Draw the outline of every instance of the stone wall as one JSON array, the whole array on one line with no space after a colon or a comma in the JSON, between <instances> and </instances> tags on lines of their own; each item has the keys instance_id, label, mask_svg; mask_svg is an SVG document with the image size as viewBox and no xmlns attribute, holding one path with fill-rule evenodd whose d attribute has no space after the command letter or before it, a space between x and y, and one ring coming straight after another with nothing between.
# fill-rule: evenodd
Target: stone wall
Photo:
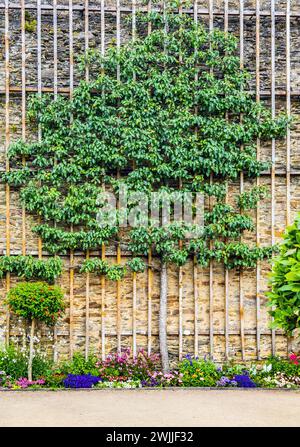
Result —
<instances>
[{"instance_id":1,"label":"stone wall","mask_svg":"<svg viewBox=\"0 0 300 447\"><path fill-rule=\"evenodd\" d=\"M178 269L169 268L169 311L168 328L170 349L173 360L178 358L181 341L183 353L194 353L195 289L198 293L198 345L195 350L202 356L212 354L216 360L223 360L227 353L230 358L241 359L241 316L245 338L245 360L268 356L272 351L284 356L287 352L286 338L278 331L272 341L265 296L269 266L264 263L259 268L259 285L255 268L245 271L242 278L235 272L229 272L228 305L227 313L225 307L225 273L222 266L214 265L211 276L209 270L198 268L197 278L193 278L193 267L191 263L183 267L183 300L180 308L178 296ZM261 245L270 244L272 236L272 205L274 210L275 222L273 230L275 240L279 241L290 211L290 220L294 218L300 206L300 101L300 0L293 0L291 4L290 33L291 85L291 109L296 121L290 135L290 161L291 179L289 187L287 181L287 141L276 142L274 195L260 204L257 225ZM116 283L105 281L105 308L102 309L102 292L100 278L95 275L90 275L87 289L87 277L76 272L74 280L74 292L72 326L71 330L74 347L83 351L87 346L86 337L88 330L89 340L88 349L101 352L103 345L102 329L105 322L105 353L117 347L117 316ZM9 136L12 141L22 136L22 82L21 13L17 2L9 2L9 81L10 85L9 106ZM159 275L154 270L150 310L148 272L138 275L136 321L137 347L158 350ZM286 106L286 1L276 1L275 40L275 66L276 110L284 110ZM26 101L38 86L37 10L32 7L33 2L25 1L26 11L25 32L25 65ZM271 28L270 1L261 1L260 36L260 82L261 98L270 108L271 78ZM42 91L53 91L55 72L53 46L54 42L52 1L48 1L49 9L42 9L41 20L41 81ZM58 54L57 69L58 91L68 95L70 85L69 42L69 13L66 8L57 10L57 38ZM256 46L256 29L255 0L244 1L244 62L252 75L251 88L255 92ZM0 155L1 169L5 169L5 71L5 15L2 0L0 6ZM121 283L121 347L132 346L133 299L132 276L128 275ZM11 254L22 253L23 220L17 192L10 190L10 218L9 225ZM73 47L75 55L82 53L85 47L84 1L73 1ZM88 1L90 9L88 38L90 47L101 47L101 0ZM64 320L58 324L55 337L55 351L58 356L67 356L70 350L70 316L68 311ZM110 45L116 38L116 1L105 1L105 46ZM0 250L4 255L6 248L6 204L5 187L0 188ZM229 30L240 38L239 0L229 0ZM131 30L124 18L130 14L131 1L121 1L121 43L131 38ZM37 255L38 240L30 231L34 218L26 215L26 253ZM213 26L224 29L224 1L214 1ZM10 327L10 337L20 343L23 339L23 325L12 317ZM65 291L67 302L70 295L69 257L65 257L65 270L60 282ZM198 0L199 21L208 26L208 1ZM3 279L1 289L0 326L4 332L6 315L3 303L7 285ZM260 147L260 158L267 161L271 159L271 144ZM53 334L40 328L49 351L53 349ZM271 192L271 176L269 172L263 175L259 182L267 185ZM239 187L238 183L231 185L228 199L232 200ZM26 123L26 137L35 136L33 129ZM75 63L74 72L74 83L78 82L80 75ZM82 261L83 254L77 253L75 257L75 266ZM255 243L257 236L245 234L245 239ZM58 7L68 6L69 2L58 0ZM114 250L107 250L113 263L115 257ZM290 189L290 202L287 201L287 188ZM257 310L260 302L259 320L257 320ZM148 337L150 320L152 336ZM246 179L245 189L251 185ZM229 331L225 338L225 327ZM86 311L88 302L89 316ZM136 2L138 8L142 2Z\"/></svg>"}]
</instances>

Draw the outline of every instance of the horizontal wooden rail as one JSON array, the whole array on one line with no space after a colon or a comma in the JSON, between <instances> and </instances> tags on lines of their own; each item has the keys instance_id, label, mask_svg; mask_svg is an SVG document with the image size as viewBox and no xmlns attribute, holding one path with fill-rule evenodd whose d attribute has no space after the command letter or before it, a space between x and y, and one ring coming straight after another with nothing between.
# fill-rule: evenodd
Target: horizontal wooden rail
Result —
<instances>
[{"instance_id":1,"label":"horizontal wooden rail","mask_svg":"<svg viewBox=\"0 0 300 447\"><path fill-rule=\"evenodd\" d=\"M124 330L120 333L121 337L132 336L133 334L132 330ZM105 336L110 337L117 337L117 332L113 331L106 330ZM230 336L240 336L240 330L232 330L227 333L229 337ZM245 336L256 336L256 330L248 330L243 332ZM225 330L218 330L214 329L214 336L225 336ZM68 336L69 332L65 330L60 330L56 331L58 336ZM205 331L198 331L198 336L202 336L209 337L210 333L209 330ZM272 330L264 330L260 331L260 335L271 336ZM138 335L142 335L147 336L148 332L147 331L138 329L135 333ZM180 332L176 331L168 331L167 336L178 336ZM189 334L183 334L187 337L194 337L194 331L189 331ZM15 329L11 331L10 335L14 336L18 335L18 331ZM281 330L276 331L276 336L285 336ZM158 337L159 335L157 331L152 331L152 337Z\"/></svg>"},{"instance_id":2,"label":"horizontal wooden rail","mask_svg":"<svg viewBox=\"0 0 300 447\"><path fill-rule=\"evenodd\" d=\"M10 86L9 92L13 94L16 93L22 93L22 86ZM56 92L63 94L70 94L70 87L58 87ZM26 86L25 89L26 93L38 93L38 88L34 86ZM55 93L54 87L49 87L45 86L41 87L41 91L45 93ZM275 91L275 95L278 96L286 97L288 91L279 89ZM259 92L261 97L271 97L271 90L263 90ZM300 90L291 90L290 94L291 98L300 97ZM244 91L253 95L257 94L255 90L246 90ZM0 95L5 95L5 89L0 87ZM74 83L74 87L76 87L76 83Z\"/></svg>"},{"instance_id":3,"label":"horizontal wooden rail","mask_svg":"<svg viewBox=\"0 0 300 447\"><path fill-rule=\"evenodd\" d=\"M298 169L279 169L277 168L275 172L275 176L286 176L288 172L291 176L296 176L300 175L300 168ZM270 176L270 170L265 170L260 173L260 176ZM0 173L5 172L5 169L4 169L0 167Z\"/></svg>"},{"instance_id":4,"label":"horizontal wooden rail","mask_svg":"<svg viewBox=\"0 0 300 447\"><path fill-rule=\"evenodd\" d=\"M255 9L244 9L243 15L247 17L255 17L256 12ZM88 12L102 13L103 11L100 6L89 5ZM209 16L211 11L207 8L197 8L197 14L200 15ZM228 9L227 16L239 16L241 12L237 9ZM104 11L106 13L117 13L117 8L112 6L105 6ZM119 11L121 13L132 13L132 7L120 6ZM41 4L41 11L53 11L53 6L49 4ZM85 12L85 5L73 5L72 10L77 11ZM224 17L224 11L219 9L213 10L213 15L217 17ZM300 11L291 10L290 14L290 18L300 18ZM69 11L69 5L57 5L57 11ZM22 7L17 3L9 3L9 9L19 10ZM270 11L266 10L260 10L260 16L271 17ZM286 11L277 11L275 13L275 17L286 17ZM36 4L31 3L26 5L25 9L30 10L36 10ZM195 11L192 9L182 9L182 13L194 15ZM149 8L141 6L138 8L138 12L142 12L147 13ZM151 11L159 11L158 8L153 7ZM0 9L4 9L4 5L0 3Z\"/></svg>"}]
</instances>

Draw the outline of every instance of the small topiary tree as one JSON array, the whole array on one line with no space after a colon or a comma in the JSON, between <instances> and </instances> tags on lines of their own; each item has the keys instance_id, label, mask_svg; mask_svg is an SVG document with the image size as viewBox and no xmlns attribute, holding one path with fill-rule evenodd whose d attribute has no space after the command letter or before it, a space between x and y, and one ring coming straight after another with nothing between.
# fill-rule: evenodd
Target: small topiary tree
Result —
<instances>
[{"instance_id":1,"label":"small topiary tree","mask_svg":"<svg viewBox=\"0 0 300 447\"><path fill-rule=\"evenodd\" d=\"M20 283L11 289L8 293L6 300L10 310L16 314L28 320L31 326L29 351L28 370L28 380L32 380L33 343L35 326L36 321L44 322L49 326L53 326L63 311L65 307L63 299L63 293L60 287L54 285L50 285L44 282L26 283Z\"/></svg>"},{"instance_id":2,"label":"small topiary tree","mask_svg":"<svg viewBox=\"0 0 300 447\"><path fill-rule=\"evenodd\" d=\"M272 289L268 294L269 298L269 303L272 309L270 312L273 318L273 326L281 328L285 331L288 336L292 336L294 331L300 327L300 212L292 225L287 227L283 238L283 242L280 248L280 254L274 260L271 276L270 284Z\"/></svg>"}]
</instances>

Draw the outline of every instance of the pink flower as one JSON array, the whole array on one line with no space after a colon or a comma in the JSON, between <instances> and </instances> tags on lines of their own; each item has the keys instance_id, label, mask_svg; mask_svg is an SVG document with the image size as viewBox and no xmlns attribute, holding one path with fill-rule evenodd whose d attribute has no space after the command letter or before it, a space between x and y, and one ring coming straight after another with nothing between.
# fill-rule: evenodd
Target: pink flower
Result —
<instances>
[{"instance_id":1,"label":"pink flower","mask_svg":"<svg viewBox=\"0 0 300 447\"><path fill-rule=\"evenodd\" d=\"M16 381L16 385L21 387L22 388L27 388L28 386L35 385L43 385L45 384L45 380L43 379L39 379L34 381L30 381L26 378L21 377Z\"/></svg>"},{"instance_id":2,"label":"pink flower","mask_svg":"<svg viewBox=\"0 0 300 447\"><path fill-rule=\"evenodd\" d=\"M300 364L299 363L298 358L296 354L292 353L293 354L290 354L289 358L292 363L296 365Z\"/></svg>"}]
</instances>

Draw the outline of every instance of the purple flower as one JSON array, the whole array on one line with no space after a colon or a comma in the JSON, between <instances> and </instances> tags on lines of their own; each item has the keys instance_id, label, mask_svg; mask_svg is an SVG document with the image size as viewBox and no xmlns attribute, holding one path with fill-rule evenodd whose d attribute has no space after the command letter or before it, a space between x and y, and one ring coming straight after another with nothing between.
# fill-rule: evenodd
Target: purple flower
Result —
<instances>
[{"instance_id":1,"label":"purple flower","mask_svg":"<svg viewBox=\"0 0 300 447\"><path fill-rule=\"evenodd\" d=\"M225 376L222 376L220 380L218 381L217 381L216 385L220 387L237 386L237 382L234 380L232 380Z\"/></svg>"},{"instance_id":2,"label":"purple flower","mask_svg":"<svg viewBox=\"0 0 300 447\"><path fill-rule=\"evenodd\" d=\"M90 374L84 375L80 375L68 374L68 376L63 381L64 386L67 388L92 388L92 386L96 384L100 381L102 381L101 377L93 376Z\"/></svg>"},{"instance_id":3,"label":"purple flower","mask_svg":"<svg viewBox=\"0 0 300 447\"><path fill-rule=\"evenodd\" d=\"M234 376L233 380L236 382L238 387L250 388L258 386L251 380L251 379L248 374L244 374L242 375L238 375Z\"/></svg>"},{"instance_id":4,"label":"purple flower","mask_svg":"<svg viewBox=\"0 0 300 447\"><path fill-rule=\"evenodd\" d=\"M150 378L146 380L142 380L141 383L142 387L154 387L158 385L158 382L153 378L148 377Z\"/></svg>"},{"instance_id":5,"label":"purple flower","mask_svg":"<svg viewBox=\"0 0 300 447\"><path fill-rule=\"evenodd\" d=\"M189 362L191 366L193 365L192 358L190 354L187 354L185 357Z\"/></svg>"}]
</instances>

